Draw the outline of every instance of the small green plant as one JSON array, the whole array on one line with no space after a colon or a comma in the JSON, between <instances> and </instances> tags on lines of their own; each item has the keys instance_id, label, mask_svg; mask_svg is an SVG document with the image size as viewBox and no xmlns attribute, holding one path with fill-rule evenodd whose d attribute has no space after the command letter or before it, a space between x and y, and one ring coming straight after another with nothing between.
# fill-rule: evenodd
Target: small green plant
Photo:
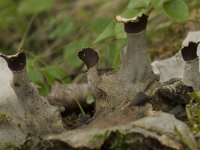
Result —
<instances>
[{"instance_id":1,"label":"small green plant","mask_svg":"<svg viewBox=\"0 0 200 150\"><path fill-rule=\"evenodd\" d=\"M92 95L89 93L86 98L87 105L88 103L89 105L93 103L94 103L94 99Z\"/></svg>"},{"instance_id":2,"label":"small green plant","mask_svg":"<svg viewBox=\"0 0 200 150\"><path fill-rule=\"evenodd\" d=\"M76 102L80 110L82 115L86 115L86 114L83 108L79 102L79 101L75 99Z\"/></svg>"}]
</instances>

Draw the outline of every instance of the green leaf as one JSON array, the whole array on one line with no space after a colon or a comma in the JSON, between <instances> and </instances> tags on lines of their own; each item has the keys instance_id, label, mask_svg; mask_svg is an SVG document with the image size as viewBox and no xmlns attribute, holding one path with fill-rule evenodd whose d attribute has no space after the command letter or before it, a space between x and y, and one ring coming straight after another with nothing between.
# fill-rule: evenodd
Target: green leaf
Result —
<instances>
[{"instance_id":1,"label":"green leaf","mask_svg":"<svg viewBox=\"0 0 200 150\"><path fill-rule=\"evenodd\" d=\"M88 43L87 45L88 42L84 39L79 39L81 40L77 40L72 42L66 46L65 45L64 52L64 57L66 61L69 66L75 68L79 67L82 63L82 62L78 57L77 55L79 51L83 48L88 47Z\"/></svg>"},{"instance_id":2,"label":"green leaf","mask_svg":"<svg viewBox=\"0 0 200 150\"><path fill-rule=\"evenodd\" d=\"M61 21L57 20L55 29L54 29L50 32L48 37L51 39L60 38L69 36L70 32L71 34L73 30L74 32L75 26L75 24L73 20L71 19L66 19L63 21L62 19Z\"/></svg>"},{"instance_id":3,"label":"green leaf","mask_svg":"<svg viewBox=\"0 0 200 150\"><path fill-rule=\"evenodd\" d=\"M15 2L12 1L14 0L4 0L6 1L1 1L0 4L0 30L4 31L4 28L7 28L5 27L9 28L9 26L13 26L12 27L14 26L13 23L14 22L16 26L16 16L17 18L16 12L16 8L17 6Z\"/></svg>"},{"instance_id":4,"label":"green leaf","mask_svg":"<svg viewBox=\"0 0 200 150\"><path fill-rule=\"evenodd\" d=\"M119 68L121 62L120 59L120 55L121 54L117 55L118 56L114 59L113 64L114 68Z\"/></svg>"},{"instance_id":5,"label":"green leaf","mask_svg":"<svg viewBox=\"0 0 200 150\"><path fill-rule=\"evenodd\" d=\"M121 23L117 23L115 27L115 34L117 39L126 39L126 33L124 31L124 25Z\"/></svg>"},{"instance_id":6,"label":"green leaf","mask_svg":"<svg viewBox=\"0 0 200 150\"><path fill-rule=\"evenodd\" d=\"M91 23L89 28L91 29L91 33L98 35L102 33L102 32L112 20L112 19L105 16L103 17L97 18L93 21Z\"/></svg>"},{"instance_id":7,"label":"green leaf","mask_svg":"<svg viewBox=\"0 0 200 150\"><path fill-rule=\"evenodd\" d=\"M182 0L170 0L172 1L168 1L163 4L164 11L168 17L172 19L173 20L182 22L180 21L186 21L187 18L189 13L188 7L186 3Z\"/></svg>"},{"instance_id":8,"label":"green leaf","mask_svg":"<svg viewBox=\"0 0 200 150\"><path fill-rule=\"evenodd\" d=\"M27 62L27 70L29 79L35 84L36 84L37 89L38 87L39 93L43 96L47 96L47 95L49 92L49 88L47 84L45 84L44 78L45 72L43 76L43 73L40 68L39 69L38 62L37 63L36 59L28 59ZM52 78L52 82L54 81ZM48 78L47 76L46 78Z\"/></svg>"},{"instance_id":9,"label":"green leaf","mask_svg":"<svg viewBox=\"0 0 200 150\"><path fill-rule=\"evenodd\" d=\"M56 65L51 65L53 66L48 66L44 68L42 68L43 74L44 72L45 77L50 85L52 85L56 79L58 79L62 80L62 77L63 79L66 75L66 72L60 67Z\"/></svg>"},{"instance_id":10,"label":"green leaf","mask_svg":"<svg viewBox=\"0 0 200 150\"><path fill-rule=\"evenodd\" d=\"M129 9L131 8L127 9L120 15L126 18L130 18L135 17L139 15L140 15L140 14L145 12L145 9L138 9L140 10L136 9Z\"/></svg>"},{"instance_id":11,"label":"green leaf","mask_svg":"<svg viewBox=\"0 0 200 150\"><path fill-rule=\"evenodd\" d=\"M127 7L129 9L136 9L134 8L139 9L144 8L148 8L150 4L150 0L130 0Z\"/></svg>"},{"instance_id":12,"label":"green leaf","mask_svg":"<svg viewBox=\"0 0 200 150\"><path fill-rule=\"evenodd\" d=\"M100 61L102 62L106 62L106 66L108 67L108 62L110 65L110 67L119 67L120 61L120 54L122 50L125 46L127 43L127 41L125 40L118 40L117 43L110 43L107 45L103 47L104 51L102 51Z\"/></svg>"},{"instance_id":13,"label":"green leaf","mask_svg":"<svg viewBox=\"0 0 200 150\"><path fill-rule=\"evenodd\" d=\"M39 84L43 82L43 77L42 73L39 68L37 62L36 62L32 59L28 59L27 64L27 68L28 76L32 82L36 83L34 84Z\"/></svg>"},{"instance_id":14,"label":"green leaf","mask_svg":"<svg viewBox=\"0 0 200 150\"><path fill-rule=\"evenodd\" d=\"M172 0L151 0L151 5L155 8L161 8L165 2L170 1Z\"/></svg>"},{"instance_id":15,"label":"green leaf","mask_svg":"<svg viewBox=\"0 0 200 150\"><path fill-rule=\"evenodd\" d=\"M38 88L40 95L45 96L47 96L50 90L50 89L47 84L43 83L45 84L40 84L40 86L39 84L40 88Z\"/></svg>"},{"instance_id":16,"label":"green leaf","mask_svg":"<svg viewBox=\"0 0 200 150\"><path fill-rule=\"evenodd\" d=\"M150 0L130 0L127 6L121 15L122 16L126 18L131 18L139 15L145 12L149 9L151 2L150 4Z\"/></svg>"},{"instance_id":17,"label":"green leaf","mask_svg":"<svg viewBox=\"0 0 200 150\"><path fill-rule=\"evenodd\" d=\"M131 0L127 6L126 8L121 15L122 16L126 18L130 18L135 17L141 14L146 12L149 8L150 2L150 0L144 0L140 1L136 0Z\"/></svg>"},{"instance_id":18,"label":"green leaf","mask_svg":"<svg viewBox=\"0 0 200 150\"><path fill-rule=\"evenodd\" d=\"M115 35L115 30L114 32L115 24L116 24L113 20L103 31L97 38L94 42L94 44L99 42L108 38L116 36Z\"/></svg>"},{"instance_id":19,"label":"green leaf","mask_svg":"<svg viewBox=\"0 0 200 150\"><path fill-rule=\"evenodd\" d=\"M48 10L52 7L53 3L53 0L24 0L22 1L21 1L18 8L18 12L22 14L25 13L25 14L29 14L40 13Z\"/></svg>"},{"instance_id":20,"label":"green leaf","mask_svg":"<svg viewBox=\"0 0 200 150\"><path fill-rule=\"evenodd\" d=\"M34 68L36 69L32 69L28 71L28 76L32 82L34 82L36 84L43 82L43 76L40 70L38 69L40 68Z\"/></svg>"},{"instance_id":21,"label":"green leaf","mask_svg":"<svg viewBox=\"0 0 200 150\"><path fill-rule=\"evenodd\" d=\"M90 94L88 94L86 100L87 104L91 104L94 103L94 99L92 95Z\"/></svg>"},{"instance_id":22,"label":"green leaf","mask_svg":"<svg viewBox=\"0 0 200 150\"><path fill-rule=\"evenodd\" d=\"M119 40L117 44L116 45L115 51L113 53L113 57L112 55L113 59L113 62L112 63L115 68L119 67L120 63L120 55L123 48L124 50L125 45L126 47L127 41L128 40Z\"/></svg>"}]
</instances>

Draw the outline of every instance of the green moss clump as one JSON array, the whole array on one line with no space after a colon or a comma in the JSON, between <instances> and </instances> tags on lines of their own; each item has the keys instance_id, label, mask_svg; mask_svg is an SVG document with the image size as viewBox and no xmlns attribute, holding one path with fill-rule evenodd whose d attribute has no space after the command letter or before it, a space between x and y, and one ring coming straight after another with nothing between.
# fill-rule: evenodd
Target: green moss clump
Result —
<instances>
[{"instance_id":1,"label":"green moss clump","mask_svg":"<svg viewBox=\"0 0 200 150\"><path fill-rule=\"evenodd\" d=\"M5 115L7 114L1 113L0 114L0 123L2 123L4 121L8 121L9 119L10 118Z\"/></svg>"},{"instance_id":2,"label":"green moss clump","mask_svg":"<svg viewBox=\"0 0 200 150\"><path fill-rule=\"evenodd\" d=\"M3 149L6 150L18 150L18 147L11 141L7 141L9 142L6 142Z\"/></svg>"},{"instance_id":3,"label":"green moss clump","mask_svg":"<svg viewBox=\"0 0 200 150\"><path fill-rule=\"evenodd\" d=\"M200 92L194 92L190 94L189 93L190 99L190 103L186 105L186 109L187 117L190 122L192 126L192 131L195 133L199 131L200 131Z\"/></svg>"},{"instance_id":4,"label":"green moss clump","mask_svg":"<svg viewBox=\"0 0 200 150\"><path fill-rule=\"evenodd\" d=\"M99 142L105 141L109 136L110 135L110 131L108 130L105 131L105 132L101 134L97 134L92 137L90 141L94 143Z\"/></svg>"},{"instance_id":5,"label":"green moss clump","mask_svg":"<svg viewBox=\"0 0 200 150\"><path fill-rule=\"evenodd\" d=\"M111 133L108 139L104 144L103 147L105 147L110 150L131 150L132 148L126 143L125 136L119 132L118 131L114 133L114 132ZM100 148L103 149L105 148Z\"/></svg>"}]
</instances>

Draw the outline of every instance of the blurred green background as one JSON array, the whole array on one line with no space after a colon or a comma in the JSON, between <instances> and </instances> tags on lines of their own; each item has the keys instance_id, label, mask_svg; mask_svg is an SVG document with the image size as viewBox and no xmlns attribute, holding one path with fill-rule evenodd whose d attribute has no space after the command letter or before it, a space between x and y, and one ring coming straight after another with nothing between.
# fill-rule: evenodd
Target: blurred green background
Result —
<instances>
[{"instance_id":1,"label":"blurred green background","mask_svg":"<svg viewBox=\"0 0 200 150\"><path fill-rule=\"evenodd\" d=\"M114 18L116 15L121 14L126 17L133 17L147 10L153 9L149 21L147 36L149 55L150 60L167 57L175 53L180 47L180 42L185 35L190 30L197 30L199 27L199 10L200 0L139 0L117 0L113 1L103 0L21 0L0 0L0 53L13 54L22 49L24 50L27 56L27 68L30 79L37 85L39 90L42 95L47 95L53 83L57 80L63 83L69 83L74 79L74 75L79 74L84 65L77 56L78 51L85 47L91 47L97 50L100 55L100 63L99 68L118 68L120 63L120 53L126 44L126 39L123 30L123 25L115 23Z\"/></svg>"}]
</instances>

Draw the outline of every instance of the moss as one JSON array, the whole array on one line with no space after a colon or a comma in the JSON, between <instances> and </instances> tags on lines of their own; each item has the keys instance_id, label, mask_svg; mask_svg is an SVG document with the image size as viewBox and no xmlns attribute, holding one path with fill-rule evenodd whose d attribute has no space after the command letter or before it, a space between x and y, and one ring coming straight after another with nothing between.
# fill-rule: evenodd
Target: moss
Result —
<instances>
[{"instance_id":1,"label":"moss","mask_svg":"<svg viewBox=\"0 0 200 150\"><path fill-rule=\"evenodd\" d=\"M195 133L199 131L200 131L200 92L194 92L190 94L189 93L190 99L190 103L186 105L186 107L187 117L190 122L192 126L192 131Z\"/></svg>"},{"instance_id":2,"label":"moss","mask_svg":"<svg viewBox=\"0 0 200 150\"><path fill-rule=\"evenodd\" d=\"M6 150L17 150L19 148L11 141L7 141L9 142L6 142L3 149Z\"/></svg>"},{"instance_id":3,"label":"moss","mask_svg":"<svg viewBox=\"0 0 200 150\"><path fill-rule=\"evenodd\" d=\"M5 115L7 114L1 113L0 114L0 123L2 123L4 121L8 121L10 119Z\"/></svg>"},{"instance_id":4,"label":"moss","mask_svg":"<svg viewBox=\"0 0 200 150\"><path fill-rule=\"evenodd\" d=\"M107 145L107 149L112 150L131 150L131 147L127 145L126 141L125 140L125 136L119 132L118 131L114 133L113 131L111 135L110 133L110 136L108 140L104 143L104 147L105 146Z\"/></svg>"},{"instance_id":5,"label":"moss","mask_svg":"<svg viewBox=\"0 0 200 150\"><path fill-rule=\"evenodd\" d=\"M138 137L140 140L140 135L139 137L135 136L137 137L132 137L131 140L132 138L134 139L130 141L129 137L128 139L126 134L126 136L118 131L114 132L111 132L109 136L105 141L101 148L101 150L107 149L108 150L146 150L146 148L144 144L145 143L141 144L138 140ZM138 142L135 142L136 141Z\"/></svg>"},{"instance_id":6,"label":"moss","mask_svg":"<svg viewBox=\"0 0 200 150\"><path fill-rule=\"evenodd\" d=\"M174 150L173 148L167 147L161 144L157 139L145 137L141 134L140 133L128 134L124 134L118 131L114 131L116 132L111 132L107 139L104 142L100 149L103 150L139 150L159 149Z\"/></svg>"},{"instance_id":7,"label":"moss","mask_svg":"<svg viewBox=\"0 0 200 150\"><path fill-rule=\"evenodd\" d=\"M101 134L97 134L93 136L90 140L90 141L94 143L99 142L105 141L109 136L110 135L110 131L108 130L105 131L105 132Z\"/></svg>"}]
</instances>

